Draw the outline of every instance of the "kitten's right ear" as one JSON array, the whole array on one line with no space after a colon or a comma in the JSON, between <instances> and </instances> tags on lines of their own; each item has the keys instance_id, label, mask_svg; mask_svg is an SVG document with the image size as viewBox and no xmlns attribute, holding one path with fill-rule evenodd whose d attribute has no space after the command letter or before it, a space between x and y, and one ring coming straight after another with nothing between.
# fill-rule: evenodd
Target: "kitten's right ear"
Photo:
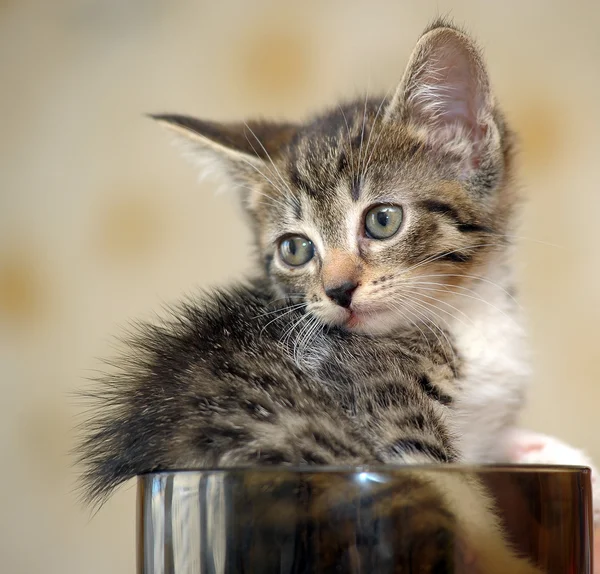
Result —
<instances>
[{"instance_id":1,"label":"kitten's right ear","mask_svg":"<svg viewBox=\"0 0 600 574\"><path fill-rule=\"evenodd\" d=\"M150 116L175 133L179 141L183 143L187 156L200 166L202 176L215 173L237 184L246 185L258 178L271 178L271 161L275 160L296 132L296 125L270 122L224 123L208 121L182 115L159 114ZM249 198L248 204L252 204L252 198Z\"/></svg>"}]
</instances>

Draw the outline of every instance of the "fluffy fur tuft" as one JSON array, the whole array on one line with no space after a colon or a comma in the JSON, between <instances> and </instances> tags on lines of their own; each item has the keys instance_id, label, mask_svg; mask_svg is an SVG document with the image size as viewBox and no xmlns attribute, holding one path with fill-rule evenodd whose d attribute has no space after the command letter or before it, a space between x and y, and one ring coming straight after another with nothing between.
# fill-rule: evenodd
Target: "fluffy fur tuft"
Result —
<instances>
[{"instance_id":1,"label":"fluffy fur tuft","mask_svg":"<svg viewBox=\"0 0 600 574\"><path fill-rule=\"evenodd\" d=\"M118 372L104 378L99 387L87 396L96 406L94 418L85 425L87 436L80 449L86 500L99 504L118 485L133 476L157 470L261 464L355 464L396 461L455 461L458 456L442 418L452 403L455 387L453 381L458 368L450 348L434 337L425 340L414 336L381 339L366 346L362 336L336 330L310 342L323 358L316 365L296 365L286 335L291 323L307 317L300 311L290 312L288 321L279 321L264 279L215 293L201 302L189 302L174 310L172 321L143 327L137 336L128 341L128 352Z\"/></svg>"}]
</instances>

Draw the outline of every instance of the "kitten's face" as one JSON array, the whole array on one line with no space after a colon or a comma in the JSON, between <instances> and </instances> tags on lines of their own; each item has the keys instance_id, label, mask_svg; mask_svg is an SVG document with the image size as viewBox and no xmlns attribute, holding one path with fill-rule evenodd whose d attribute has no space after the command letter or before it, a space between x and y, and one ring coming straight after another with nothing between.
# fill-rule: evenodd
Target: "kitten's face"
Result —
<instances>
[{"instance_id":1,"label":"kitten's face","mask_svg":"<svg viewBox=\"0 0 600 574\"><path fill-rule=\"evenodd\" d=\"M499 243L496 226L501 224L502 203L493 197L481 198L463 179L464 165L422 145L417 136L401 125L384 123L378 111L380 101L368 103L365 113L364 101L335 111L298 132L284 153L263 172L270 181L257 174L255 184L260 191L254 209L262 255L268 271L281 296L293 303L306 303L306 310L325 324L372 334L388 333L405 325L433 322L438 325L457 313L451 300L469 293L464 285L488 259Z\"/></svg>"},{"instance_id":2,"label":"kitten's face","mask_svg":"<svg viewBox=\"0 0 600 574\"><path fill-rule=\"evenodd\" d=\"M470 38L453 28L439 27L426 32L417 44L401 84L392 98L345 105L306 124L218 124L180 116L158 117L192 142L194 157L219 163L221 170L246 191L244 201L252 218L263 263L283 303L302 307L320 323L371 334L387 333L409 325L442 325L460 313L453 301L470 296L467 283L492 261L492 254L502 247L515 200L510 184L510 137L493 100L481 56Z\"/></svg>"}]
</instances>

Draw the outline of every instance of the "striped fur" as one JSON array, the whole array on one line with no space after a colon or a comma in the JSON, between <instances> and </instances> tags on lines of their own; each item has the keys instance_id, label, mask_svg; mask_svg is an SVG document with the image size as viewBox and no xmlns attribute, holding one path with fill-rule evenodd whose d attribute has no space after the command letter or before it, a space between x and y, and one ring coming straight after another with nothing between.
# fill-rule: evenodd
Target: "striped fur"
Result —
<instances>
[{"instance_id":1,"label":"striped fur","mask_svg":"<svg viewBox=\"0 0 600 574\"><path fill-rule=\"evenodd\" d=\"M225 466L252 464L321 465L396 462L455 462L458 456L444 422L456 389L453 383L458 365L447 360L453 351L432 336L426 340L411 334L396 338L374 339L366 346L362 336L336 330L312 341L321 356L320 362L300 368L291 357L291 349L282 344L290 321L301 320L305 315L297 310L284 322L274 320L269 286L262 280L211 295L200 302L186 304L174 311L173 320L160 326L146 326L129 344L130 351L120 372L106 378L92 396L98 407L97 416L86 424L87 437L82 449L88 500L101 501L115 486L137 474L162 469Z\"/></svg>"},{"instance_id":2,"label":"striped fur","mask_svg":"<svg viewBox=\"0 0 600 574\"><path fill-rule=\"evenodd\" d=\"M168 469L267 464L300 465L335 465L448 463L479 460L501 453L501 435L510 428L522 401L521 358L502 368L504 347L495 340L483 352L472 354L473 342L479 335L476 324L492 335L502 320L485 321L486 302L512 320L517 318L510 294L510 234L517 202L511 175L513 138L493 98L480 53L466 34L440 21L421 37L395 95L343 104L303 124L258 122L224 125L179 115L154 116L184 140L193 159L216 166L231 187L240 188L255 233L261 277L179 306L165 325L145 325L130 342L119 371L104 378L90 395L96 407L79 450L86 500L99 504L122 482L140 473ZM480 538L480 565L487 571L534 572L526 562L516 559L504 542L489 502L480 487L458 478L453 484L428 485L429 495L438 500L439 522L432 521L434 532L458 532L469 541ZM366 214L379 203L400 206L404 217L397 235L377 242L365 229ZM282 239L299 234L313 242L315 257L299 268L285 264L279 250ZM449 557L438 557L435 549L431 573ZM342 297L330 296L348 284L353 289ZM508 328L501 335L516 345L518 340ZM482 294L494 284L491 304Z\"/></svg>"}]
</instances>

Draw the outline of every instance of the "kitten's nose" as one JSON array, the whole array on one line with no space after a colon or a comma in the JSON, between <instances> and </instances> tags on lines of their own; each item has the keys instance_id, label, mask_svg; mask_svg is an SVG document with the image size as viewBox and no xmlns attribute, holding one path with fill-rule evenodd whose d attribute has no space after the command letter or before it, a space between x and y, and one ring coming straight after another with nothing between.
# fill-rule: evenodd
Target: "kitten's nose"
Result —
<instances>
[{"instance_id":1,"label":"kitten's nose","mask_svg":"<svg viewBox=\"0 0 600 574\"><path fill-rule=\"evenodd\" d=\"M339 305L345 308L349 307L351 303L353 293L357 287L358 284L354 281L347 281L337 286L326 289L325 294L331 299Z\"/></svg>"}]
</instances>

